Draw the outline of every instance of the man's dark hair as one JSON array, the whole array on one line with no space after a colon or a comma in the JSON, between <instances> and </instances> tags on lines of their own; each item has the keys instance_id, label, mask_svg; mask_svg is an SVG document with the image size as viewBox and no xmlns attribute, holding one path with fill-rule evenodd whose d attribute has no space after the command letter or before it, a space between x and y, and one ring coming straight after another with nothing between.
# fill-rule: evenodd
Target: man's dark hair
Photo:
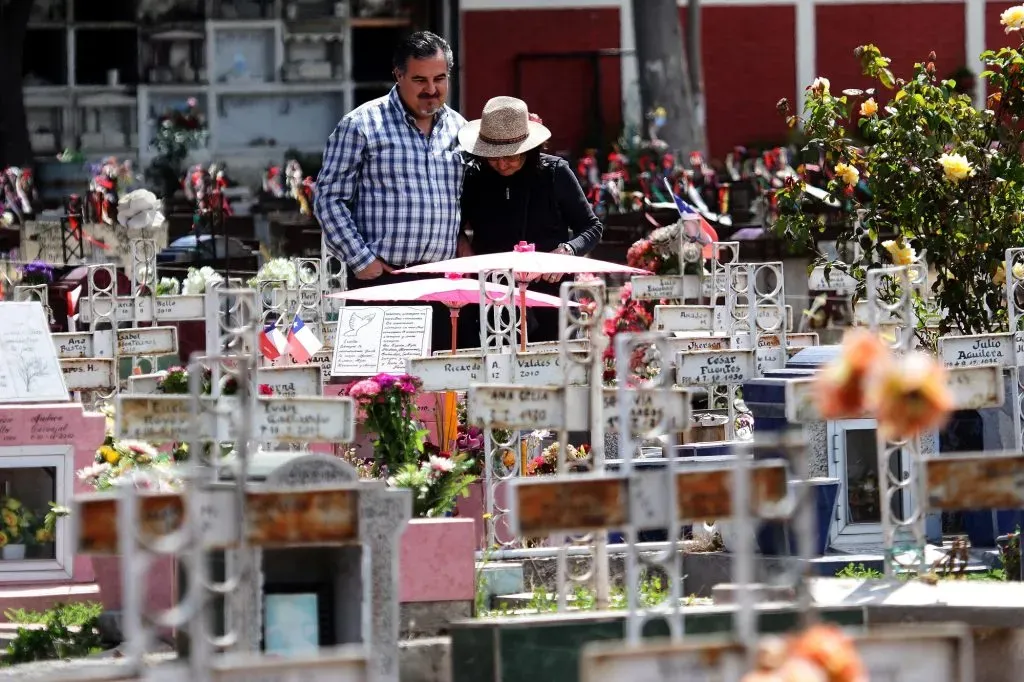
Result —
<instances>
[{"instance_id":1,"label":"man's dark hair","mask_svg":"<svg viewBox=\"0 0 1024 682\"><path fill-rule=\"evenodd\" d=\"M393 67L400 73L405 73L410 59L428 59L436 56L438 52L442 53L446 61L449 72L453 69L454 61L453 53L447 41L441 37L429 31L420 31L405 37L396 48L393 58Z\"/></svg>"}]
</instances>

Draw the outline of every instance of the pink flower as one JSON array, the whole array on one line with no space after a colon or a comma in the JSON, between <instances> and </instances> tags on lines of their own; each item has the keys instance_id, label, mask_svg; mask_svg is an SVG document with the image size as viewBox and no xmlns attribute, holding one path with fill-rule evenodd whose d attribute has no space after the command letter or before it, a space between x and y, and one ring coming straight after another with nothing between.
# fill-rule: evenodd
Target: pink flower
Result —
<instances>
[{"instance_id":1,"label":"pink flower","mask_svg":"<svg viewBox=\"0 0 1024 682\"><path fill-rule=\"evenodd\" d=\"M386 390L394 386L398 379L396 376L384 373L378 375L373 379L379 386L381 390Z\"/></svg>"},{"instance_id":2,"label":"pink flower","mask_svg":"<svg viewBox=\"0 0 1024 682\"><path fill-rule=\"evenodd\" d=\"M186 103L189 108L192 109L196 108L198 106L198 102L196 98L195 97L191 97L187 99Z\"/></svg>"},{"instance_id":3,"label":"pink flower","mask_svg":"<svg viewBox=\"0 0 1024 682\"><path fill-rule=\"evenodd\" d=\"M381 387L379 383L372 379L367 379L357 382L348 388L348 396L358 399L372 398L378 395L381 391Z\"/></svg>"}]
</instances>

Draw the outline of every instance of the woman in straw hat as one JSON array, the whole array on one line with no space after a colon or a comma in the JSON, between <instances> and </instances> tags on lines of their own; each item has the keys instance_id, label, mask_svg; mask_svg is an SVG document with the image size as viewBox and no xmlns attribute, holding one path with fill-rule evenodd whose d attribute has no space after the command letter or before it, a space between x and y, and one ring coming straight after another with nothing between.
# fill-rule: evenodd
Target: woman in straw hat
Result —
<instances>
[{"instance_id":1,"label":"woman in straw hat","mask_svg":"<svg viewBox=\"0 0 1024 682\"><path fill-rule=\"evenodd\" d=\"M573 171L565 160L542 152L542 146L552 135L538 117L531 115L524 101L510 97L495 97L485 104L481 119L469 122L459 132L460 145L472 158L466 173L461 201L463 230L468 234L472 252L481 254L511 251L521 240L534 244L537 250L581 256L590 252L600 241L604 226L593 212ZM558 340L558 309L530 309L528 316L528 339L533 342ZM558 296L562 275L549 275L531 285L531 289ZM465 338L476 339L479 331L478 315L467 310Z\"/></svg>"}]
</instances>

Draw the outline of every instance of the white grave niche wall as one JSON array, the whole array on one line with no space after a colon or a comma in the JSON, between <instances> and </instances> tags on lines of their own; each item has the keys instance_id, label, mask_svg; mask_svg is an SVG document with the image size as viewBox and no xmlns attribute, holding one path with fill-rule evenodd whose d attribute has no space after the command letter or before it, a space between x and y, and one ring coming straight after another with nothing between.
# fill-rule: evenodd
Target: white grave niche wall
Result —
<instances>
[{"instance_id":1,"label":"white grave niche wall","mask_svg":"<svg viewBox=\"0 0 1024 682\"><path fill-rule=\"evenodd\" d=\"M69 505L73 487L74 465L72 446L41 445L36 446L0 447L0 534L0 583L13 583L46 580L65 580L72 577L72 539L64 521L58 521L52 537L39 532L52 501L59 505Z\"/></svg>"}]
</instances>

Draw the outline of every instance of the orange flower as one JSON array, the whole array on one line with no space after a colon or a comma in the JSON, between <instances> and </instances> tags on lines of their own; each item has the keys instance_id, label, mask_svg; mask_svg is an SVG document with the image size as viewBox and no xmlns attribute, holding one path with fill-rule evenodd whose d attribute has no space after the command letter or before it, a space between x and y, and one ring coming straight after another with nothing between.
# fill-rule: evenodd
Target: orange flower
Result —
<instances>
[{"instance_id":1,"label":"orange flower","mask_svg":"<svg viewBox=\"0 0 1024 682\"><path fill-rule=\"evenodd\" d=\"M830 625L818 625L810 628L797 638L791 650L793 658L803 659L820 667L826 674L825 679L831 682L867 682L867 674L853 641L838 628Z\"/></svg>"},{"instance_id":2,"label":"orange flower","mask_svg":"<svg viewBox=\"0 0 1024 682\"><path fill-rule=\"evenodd\" d=\"M947 371L935 358L923 353L913 353L886 368L881 375L869 399L878 421L880 433L889 440L894 441L908 439L930 430L940 428L945 424L954 407L953 397L947 383Z\"/></svg>"},{"instance_id":3,"label":"orange flower","mask_svg":"<svg viewBox=\"0 0 1024 682\"><path fill-rule=\"evenodd\" d=\"M871 374L884 368L890 361L889 349L877 335L863 329L855 329L845 335L841 357L827 366L819 373L816 382L816 400L819 412L825 421L860 416L866 409L865 393L868 379Z\"/></svg>"}]
</instances>

